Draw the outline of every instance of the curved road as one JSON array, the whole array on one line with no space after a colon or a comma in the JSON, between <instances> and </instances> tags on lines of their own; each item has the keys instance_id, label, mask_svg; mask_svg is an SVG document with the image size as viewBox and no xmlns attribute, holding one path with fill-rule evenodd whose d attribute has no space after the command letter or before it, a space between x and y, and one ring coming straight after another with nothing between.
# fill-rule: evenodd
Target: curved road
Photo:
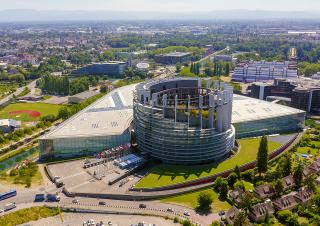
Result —
<instances>
[{"instance_id":1,"label":"curved road","mask_svg":"<svg viewBox=\"0 0 320 226\"><path fill-rule=\"evenodd\" d=\"M0 100L0 105L2 105L9 101L10 101L10 99L14 96L12 95L18 96L27 86L31 91L34 87L35 89L36 83L37 80L35 80L30 83L24 86L20 87L13 93Z\"/></svg>"}]
</instances>

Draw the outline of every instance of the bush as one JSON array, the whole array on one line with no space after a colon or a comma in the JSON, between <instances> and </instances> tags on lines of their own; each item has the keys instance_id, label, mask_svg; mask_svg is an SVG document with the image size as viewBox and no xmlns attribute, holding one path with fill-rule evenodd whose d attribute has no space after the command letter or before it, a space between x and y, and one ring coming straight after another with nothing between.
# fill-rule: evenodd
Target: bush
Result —
<instances>
[{"instance_id":1,"label":"bush","mask_svg":"<svg viewBox=\"0 0 320 226\"><path fill-rule=\"evenodd\" d=\"M184 220L182 223L183 226L192 226L192 223L188 220Z\"/></svg>"},{"instance_id":2,"label":"bush","mask_svg":"<svg viewBox=\"0 0 320 226\"><path fill-rule=\"evenodd\" d=\"M207 211L211 209L211 205L213 201L213 199L210 193L206 192L201 192L198 197L198 208L201 210L203 210Z\"/></svg>"},{"instance_id":3,"label":"bush","mask_svg":"<svg viewBox=\"0 0 320 226\"><path fill-rule=\"evenodd\" d=\"M174 223L178 223L179 221L178 217L174 217L173 221Z\"/></svg>"},{"instance_id":4,"label":"bush","mask_svg":"<svg viewBox=\"0 0 320 226\"><path fill-rule=\"evenodd\" d=\"M278 220L282 223L285 224L287 220L288 219L293 215L291 211L289 210L282 210L278 212L277 215Z\"/></svg>"}]
</instances>

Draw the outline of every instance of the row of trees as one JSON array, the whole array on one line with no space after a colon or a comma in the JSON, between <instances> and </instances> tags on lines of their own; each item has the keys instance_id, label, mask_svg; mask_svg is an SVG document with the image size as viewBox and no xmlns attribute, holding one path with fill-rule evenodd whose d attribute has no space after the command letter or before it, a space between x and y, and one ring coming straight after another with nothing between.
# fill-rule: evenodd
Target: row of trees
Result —
<instances>
[{"instance_id":1,"label":"row of trees","mask_svg":"<svg viewBox=\"0 0 320 226\"><path fill-rule=\"evenodd\" d=\"M40 89L41 87L42 92L49 94L65 95L69 95L70 88L70 84L68 76L58 76L46 75L41 78L41 79L37 81L37 85Z\"/></svg>"},{"instance_id":2,"label":"row of trees","mask_svg":"<svg viewBox=\"0 0 320 226\"><path fill-rule=\"evenodd\" d=\"M58 95L72 95L88 90L90 85L94 86L98 84L99 80L99 77L95 76L83 77L75 79L73 79L70 81L68 76L58 76L46 75L37 81L37 85L44 93Z\"/></svg>"},{"instance_id":3,"label":"row of trees","mask_svg":"<svg viewBox=\"0 0 320 226\"><path fill-rule=\"evenodd\" d=\"M204 73L205 75L210 77L215 76L220 76L224 75L225 76L229 76L230 72L232 68L232 63L223 61L215 62L215 63L208 61L207 61L204 66Z\"/></svg>"}]
</instances>

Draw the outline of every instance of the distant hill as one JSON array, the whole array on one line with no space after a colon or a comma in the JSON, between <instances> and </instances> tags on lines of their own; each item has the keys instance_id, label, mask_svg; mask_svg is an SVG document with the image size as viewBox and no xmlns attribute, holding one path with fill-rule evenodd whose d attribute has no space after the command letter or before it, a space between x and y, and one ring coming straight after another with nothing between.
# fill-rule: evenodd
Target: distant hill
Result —
<instances>
[{"instance_id":1,"label":"distant hill","mask_svg":"<svg viewBox=\"0 0 320 226\"><path fill-rule=\"evenodd\" d=\"M66 11L44 10L43 11L35 10L22 9L20 10L4 10L0 11L0 22L15 22L22 21L20 22L33 21L82 21L105 20L254 20L277 19L286 19L290 20L303 19L320 19L320 12L308 12L298 11L294 12L280 11L265 11L243 10L226 10L206 12L179 12L175 13L171 12L138 12L104 11Z\"/></svg>"}]
</instances>

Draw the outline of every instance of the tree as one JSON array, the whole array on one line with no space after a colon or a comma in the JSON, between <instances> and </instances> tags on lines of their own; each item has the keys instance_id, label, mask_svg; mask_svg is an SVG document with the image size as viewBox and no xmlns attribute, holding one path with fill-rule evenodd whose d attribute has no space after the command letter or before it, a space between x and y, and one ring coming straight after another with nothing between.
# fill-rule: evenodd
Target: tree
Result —
<instances>
[{"instance_id":1,"label":"tree","mask_svg":"<svg viewBox=\"0 0 320 226\"><path fill-rule=\"evenodd\" d=\"M183 226L192 226L191 222L188 220L184 220L182 223Z\"/></svg>"},{"instance_id":2,"label":"tree","mask_svg":"<svg viewBox=\"0 0 320 226\"><path fill-rule=\"evenodd\" d=\"M302 163L303 162L299 162L293 174L293 176L295 183L298 188L301 187L303 179L303 173L304 167Z\"/></svg>"},{"instance_id":3,"label":"tree","mask_svg":"<svg viewBox=\"0 0 320 226\"><path fill-rule=\"evenodd\" d=\"M238 180L234 185L234 188L237 189L241 189L245 190L245 186L243 182L243 181Z\"/></svg>"},{"instance_id":4,"label":"tree","mask_svg":"<svg viewBox=\"0 0 320 226\"><path fill-rule=\"evenodd\" d=\"M233 172L234 173L231 173L227 178L228 184L232 189L234 186L234 185L238 178L237 174Z\"/></svg>"},{"instance_id":5,"label":"tree","mask_svg":"<svg viewBox=\"0 0 320 226\"><path fill-rule=\"evenodd\" d=\"M219 221L213 221L210 226L220 226L220 225Z\"/></svg>"},{"instance_id":6,"label":"tree","mask_svg":"<svg viewBox=\"0 0 320 226\"><path fill-rule=\"evenodd\" d=\"M228 183L224 180L222 180L220 185L219 198L222 200L226 200L228 195Z\"/></svg>"},{"instance_id":7,"label":"tree","mask_svg":"<svg viewBox=\"0 0 320 226\"><path fill-rule=\"evenodd\" d=\"M216 178L216 179L213 186L213 190L217 192L220 190L222 181L223 181L222 177L220 177Z\"/></svg>"},{"instance_id":8,"label":"tree","mask_svg":"<svg viewBox=\"0 0 320 226\"><path fill-rule=\"evenodd\" d=\"M182 67L181 63L177 63L176 66L176 72L179 73L180 73Z\"/></svg>"},{"instance_id":9,"label":"tree","mask_svg":"<svg viewBox=\"0 0 320 226\"><path fill-rule=\"evenodd\" d=\"M241 178L241 173L240 169L238 165L236 165L234 169L234 172L237 176L240 181Z\"/></svg>"},{"instance_id":10,"label":"tree","mask_svg":"<svg viewBox=\"0 0 320 226\"><path fill-rule=\"evenodd\" d=\"M317 188L316 186L316 182L314 177L312 176L308 176L305 180L305 185L314 192L315 192Z\"/></svg>"},{"instance_id":11,"label":"tree","mask_svg":"<svg viewBox=\"0 0 320 226\"><path fill-rule=\"evenodd\" d=\"M225 75L228 76L229 76L230 72L230 65L228 62L226 65L225 71Z\"/></svg>"},{"instance_id":12,"label":"tree","mask_svg":"<svg viewBox=\"0 0 320 226\"><path fill-rule=\"evenodd\" d=\"M263 173L267 172L268 156L268 141L266 136L263 136L261 139L257 156L257 167L260 177L261 175L261 173Z\"/></svg>"},{"instance_id":13,"label":"tree","mask_svg":"<svg viewBox=\"0 0 320 226\"><path fill-rule=\"evenodd\" d=\"M253 196L250 192L246 192L241 198L240 203L240 207L245 210L246 214L249 211L252 206L252 201L254 197Z\"/></svg>"},{"instance_id":14,"label":"tree","mask_svg":"<svg viewBox=\"0 0 320 226\"><path fill-rule=\"evenodd\" d=\"M280 179L279 179L275 181L274 186L275 191L277 196L281 196L281 194L284 190L284 188L283 181Z\"/></svg>"},{"instance_id":15,"label":"tree","mask_svg":"<svg viewBox=\"0 0 320 226\"><path fill-rule=\"evenodd\" d=\"M239 212L235 217L233 222L233 226L247 226L249 225L249 221L247 217L247 214L244 212Z\"/></svg>"},{"instance_id":16,"label":"tree","mask_svg":"<svg viewBox=\"0 0 320 226\"><path fill-rule=\"evenodd\" d=\"M283 176L287 176L291 174L292 168L292 160L291 155L287 154L284 157L283 163L282 166L282 172Z\"/></svg>"},{"instance_id":17,"label":"tree","mask_svg":"<svg viewBox=\"0 0 320 226\"><path fill-rule=\"evenodd\" d=\"M102 93L106 93L107 91L107 87L105 86L101 86L100 89L101 94Z\"/></svg>"},{"instance_id":18,"label":"tree","mask_svg":"<svg viewBox=\"0 0 320 226\"><path fill-rule=\"evenodd\" d=\"M207 211L211 209L211 205L213 201L213 199L210 193L206 192L201 192L198 197L198 207L199 209Z\"/></svg>"}]
</instances>

